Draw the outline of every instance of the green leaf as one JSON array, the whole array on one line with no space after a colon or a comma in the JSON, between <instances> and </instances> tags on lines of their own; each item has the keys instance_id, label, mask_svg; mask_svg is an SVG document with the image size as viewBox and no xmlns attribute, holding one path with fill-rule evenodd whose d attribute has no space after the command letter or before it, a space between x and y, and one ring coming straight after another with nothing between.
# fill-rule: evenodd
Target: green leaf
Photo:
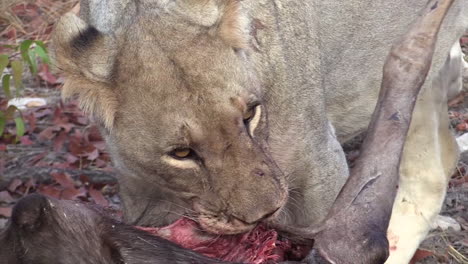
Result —
<instances>
[{"instance_id":1,"label":"green leaf","mask_svg":"<svg viewBox=\"0 0 468 264\"><path fill-rule=\"evenodd\" d=\"M6 118L2 112L0 112L0 137L2 136L6 126Z\"/></svg>"},{"instance_id":2,"label":"green leaf","mask_svg":"<svg viewBox=\"0 0 468 264\"><path fill-rule=\"evenodd\" d=\"M35 75L37 74L38 69L37 62L36 57L37 59L37 54L35 50L36 49L31 49L33 50L29 50L28 55L29 53L30 63L30 69L32 74Z\"/></svg>"},{"instance_id":3,"label":"green leaf","mask_svg":"<svg viewBox=\"0 0 468 264\"><path fill-rule=\"evenodd\" d=\"M50 64L50 59L48 55L44 49L40 46L36 46L34 49L36 54L41 58L44 63L49 64Z\"/></svg>"},{"instance_id":4,"label":"green leaf","mask_svg":"<svg viewBox=\"0 0 468 264\"><path fill-rule=\"evenodd\" d=\"M8 55L6 55L2 54L1 56L0 54L0 76L1 76L5 68L8 64L9 63L9 59Z\"/></svg>"},{"instance_id":5,"label":"green leaf","mask_svg":"<svg viewBox=\"0 0 468 264\"><path fill-rule=\"evenodd\" d=\"M5 120L14 119L16 126L16 141L18 142L21 136L22 137L25 133L25 125L23 120L22 113L16 106L10 105L6 110L4 113ZM19 112L19 116L15 117L15 112Z\"/></svg>"},{"instance_id":6,"label":"green leaf","mask_svg":"<svg viewBox=\"0 0 468 264\"><path fill-rule=\"evenodd\" d=\"M16 128L16 141L19 141L21 137L25 134L25 125L22 117L20 116L13 119L15 120Z\"/></svg>"},{"instance_id":7,"label":"green leaf","mask_svg":"<svg viewBox=\"0 0 468 264\"><path fill-rule=\"evenodd\" d=\"M45 52L46 53L48 53L46 46L47 45L43 44L45 43L39 40L35 40L37 41L34 41L34 43L42 48Z\"/></svg>"},{"instance_id":8,"label":"green leaf","mask_svg":"<svg viewBox=\"0 0 468 264\"><path fill-rule=\"evenodd\" d=\"M20 52L23 59L25 61L30 65L32 64L31 59L29 55L29 49L33 42L32 40L24 40L20 45Z\"/></svg>"},{"instance_id":9,"label":"green leaf","mask_svg":"<svg viewBox=\"0 0 468 264\"><path fill-rule=\"evenodd\" d=\"M15 106L14 105L10 105L4 112L4 113L6 120L10 120L14 119L14 114L17 110L20 114L21 113L19 109Z\"/></svg>"},{"instance_id":10,"label":"green leaf","mask_svg":"<svg viewBox=\"0 0 468 264\"><path fill-rule=\"evenodd\" d=\"M11 62L11 66L13 74L13 78L16 90L16 95L19 96L20 94L21 89L23 88L22 77L23 69L23 65L21 61L16 60Z\"/></svg>"},{"instance_id":11,"label":"green leaf","mask_svg":"<svg viewBox=\"0 0 468 264\"><path fill-rule=\"evenodd\" d=\"M2 80L2 84L3 90L7 99L11 99L12 98L10 88L10 83L11 75L7 74L3 76Z\"/></svg>"},{"instance_id":12,"label":"green leaf","mask_svg":"<svg viewBox=\"0 0 468 264\"><path fill-rule=\"evenodd\" d=\"M29 61L28 50L29 52L29 46L30 48L33 42L33 41L29 39L26 40L22 42L21 42L20 46L20 50L21 56L25 61Z\"/></svg>"}]
</instances>

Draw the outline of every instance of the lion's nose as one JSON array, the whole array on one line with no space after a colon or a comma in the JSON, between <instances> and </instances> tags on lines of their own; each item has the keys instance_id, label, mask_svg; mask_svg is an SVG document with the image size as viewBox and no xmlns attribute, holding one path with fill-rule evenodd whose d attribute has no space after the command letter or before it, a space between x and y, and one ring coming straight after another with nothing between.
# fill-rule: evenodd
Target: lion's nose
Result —
<instances>
[{"instance_id":1,"label":"lion's nose","mask_svg":"<svg viewBox=\"0 0 468 264\"><path fill-rule=\"evenodd\" d=\"M234 215L232 215L232 217L241 222L248 225L252 225L258 223L267 219L274 215L280 208L280 207L277 208L259 217L252 217L246 216L248 217L242 217Z\"/></svg>"}]
</instances>

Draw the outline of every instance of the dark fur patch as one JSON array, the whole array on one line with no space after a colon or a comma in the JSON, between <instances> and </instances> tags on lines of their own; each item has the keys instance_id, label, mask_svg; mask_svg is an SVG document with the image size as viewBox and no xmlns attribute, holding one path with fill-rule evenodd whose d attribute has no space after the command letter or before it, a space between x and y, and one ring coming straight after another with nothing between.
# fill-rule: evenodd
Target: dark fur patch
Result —
<instances>
[{"instance_id":1,"label":"dark fur patch","mask_svg":"<svg viewBox=\"0 0 468 264\"><path fill-rule=\"evenodd\" d=\"M12 215L12 222L19 227L30 232L36 231L40 226L43 216L43 210L48 206L47 199L43 196L34 194L24 198L14 207Z\"/></svg>"},{"instance_id":2,"label":"dark fur patch","mask_svg":"<svg viewBox=\"0 0 468 264\"><path fill-rule=\"evenodd\" d=\"M81 52L85 51L88 47L93 45L101 35L102 33L98 31L95 27L91 26L87 26L89 27L85 30L81 32L75 37L73 39L71 42L71 46L73 51L73 56L79 56Z\"/></svg>"},{"instance_id":3,"label":"dark fur patch","mask_svg":"<svg viewBox=\"0 0 468 264\"><path fill-rule=\"evenodd\" d=\"M212 264L231 263L208 258L189 249L183 248L172 242L131 226L127 225L109 217L106 213L95 206L73 201L63 201L37 194L33 194L21 199L14 207L12 219L6 229L0 233L0 264L22 264L26 263L45 264L72 264L79 263L102 264L138 264L142 263L163 264L169 263L180 264ZM36 223L41 223L40 230L32 228ZM65 217L70 212L71 217ZM47 213L43 213L46 208Z\"/></svg>"}]
</instances>

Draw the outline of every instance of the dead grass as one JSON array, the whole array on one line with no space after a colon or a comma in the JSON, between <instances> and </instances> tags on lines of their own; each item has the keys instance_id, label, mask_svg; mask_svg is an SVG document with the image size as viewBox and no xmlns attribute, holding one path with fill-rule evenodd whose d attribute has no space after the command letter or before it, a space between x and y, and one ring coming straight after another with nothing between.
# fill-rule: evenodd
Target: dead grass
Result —
<instances>
[{"instance_id":1,"label":"dead grass","mask_svg":"<svg viewBox=\"0 0 468 264\"><path fill-rule=\"evenodd\" d=\"M78 2L78 0L0 0L0 44L8 44L12 45L16 44L20 41L26 39L41 40L45 42L49 40L51 31L55 22L65 13L71 10Z\"/></svg>"}]
</instances>

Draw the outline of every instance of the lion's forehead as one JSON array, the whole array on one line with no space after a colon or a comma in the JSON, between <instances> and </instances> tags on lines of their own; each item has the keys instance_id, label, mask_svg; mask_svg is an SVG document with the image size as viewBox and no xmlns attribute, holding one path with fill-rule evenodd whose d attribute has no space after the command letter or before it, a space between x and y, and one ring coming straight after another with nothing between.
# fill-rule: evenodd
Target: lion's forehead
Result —
<instances>
[{"instance_id":1,"label":"lion's forehead","mask_svg":"<svg viewBox=\"0 0 468 264\"><path fill-rule=\"evenodd\" d=\"M129 30L122 32L117 39L119 43L117 58L114 67L114 76L117 83L123 83L127 85L133 83L141 83L145 85L156 85L176 89L183 87L194 88L198 90L226 88L247 85L252 74L251 69L247 64L245 57L241 56L221 39L212 35L207 28L190 25L176 28L163 22L159 23L160 18L155 19L143 17Z\"/></svg>"},{"instance_id":2,"label":"lion's forehead","mask_svg":"<svg viewBox=\"0 0 468 264\"><path fill-rule=\"evenodd\" d=\"M159 98L153 98L145 102L140 101L140 103L136 105L132 103L128 105L123 105L118 111L115 130L124 133L138 134L142 137L155 137L172 141L176 141L182 137L186 137L195 142L202 142L209 138L214 138L218 140L223 137L239 133L239 129L243 127L242 116L241 110L230 99L222 100L208 100L199 105L200 101L193 102L193 98L178 98L181 100L167 100L159 102Z\"/></svg>"}]
</instances>

